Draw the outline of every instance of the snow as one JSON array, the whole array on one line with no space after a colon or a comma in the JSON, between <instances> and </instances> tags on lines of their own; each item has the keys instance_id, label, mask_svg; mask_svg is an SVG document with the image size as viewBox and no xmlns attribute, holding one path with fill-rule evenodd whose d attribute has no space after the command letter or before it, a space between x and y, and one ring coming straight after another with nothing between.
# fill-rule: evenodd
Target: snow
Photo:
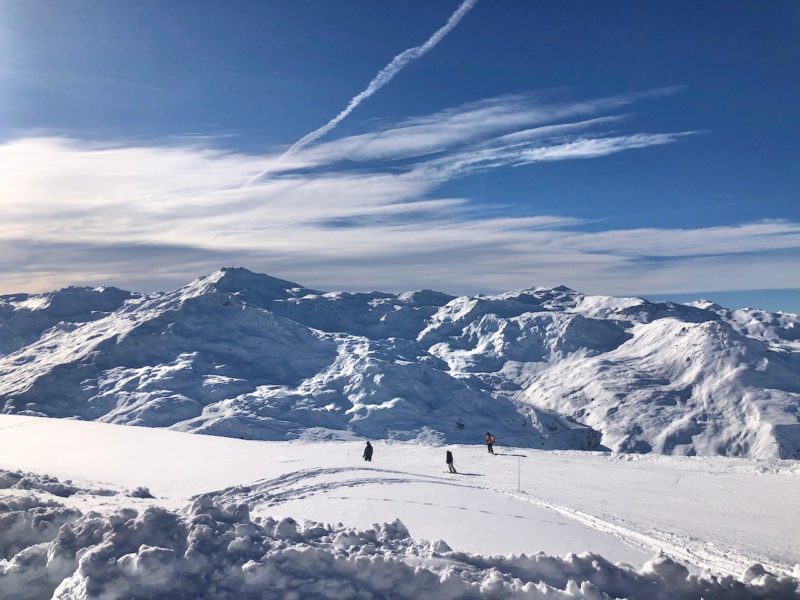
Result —
<instances>
[{"instance_id":1,"label":"snow","mask_svg":"<svg viewBox=\"0 0 800 600\"><path fill-rule=\"evenodd\" d=\"M797 375L795 357L770 356L758 342L738 334L726 325L716 321L692 324L667 318L633 327L634 339L615 350L596 357L575 355L540 376L525 392L528 397L547 407L572 412L590 426L605 424L604 443L618 450L711 455L798 456L799 425L797 420L798 394L792 391Z\"/></svg>"},{"instance_id":2,"label":"snow","mask_svg":"<svg viewBox=\"0 0 800 600\"><path fill-rule=\"evenodd\" d=\"M743 580L692 577L685 568L662 555L648 562L638 571L591 554L561 558L545 556L483 557L453 551L443 542L413 541L400 520L363 530L297 522L290 519L251 519L245 506L218 506L205 496L195 500L184 515L153 507L142 510L123 509L105 517L72 513L56 534L43 535L44 541L0 563L0 576L7 598L85 599L90 598L151 598L167 594L173 598L323 598L382 597L405 598L600 598L628 596L671 598L793 598L797 592L797 579L772 575L755 566Z\"/></svg>"},{"instance_id":3,"label":"snow","mask_svg":"<svg viewBox=\"0 0 800 600\"><path fill-rule=\"evenodd\" d=\"M779 350L789 350L800 351L800 316L793 314L780 312L776 313L750 308L731 310L706 300L701 300L689 304L690 305L714 312L727 322L739 333L768 343L769 347Z\"/></svg>"},{"instance_id":4,"label":"snow","mask_svg":"<svg viewBox=\"0 0 800 600\"><path fill-rule=\"evenodd\" d=\"M744 579L696 577L667 557L658 556L637 570L625 565L616 565L589 553L558 558L539 554L533 556L485 557L456 552L441 542L414 541L400 521L364 529L297 522L291 519L251 518L246 506L219 506L205 495L195 500L184 514L153 507L142 510L123 509L106 516L76 512L63 516L64 523L56 532L39 529L43 541L0 562L0 577L6 598L86 599L91 598L149 598L167 595L172 598L382 598L601 598L629 596L669 598L793 598L797 592L797 580L788 576L775 576L756 566L748 571ZM4 515L54 514L60 508L36 506Z\"/></svg>"},{"instance_id":5,"label":"snow","mask_svg":"<svg viewBox=\"0 0 800 600\"><path fill-rule=\"evenodd\" d=\"M373 597L532 598L800 598L800 526L796 506L800 487L800 422L800 327L797 315L724 307L701 300L690 305L585 295L563 286L457 298L430 290L400 293L324 292L242 269L226 268L171 292L143 296L111 288L67 288L46 294L0 296L0 520L0 599ZM488 455L482 441L487 430L497 436L497 455ZM365 437L376 447L373 463L360 460ZM453 451L458 475L446 472L444 450Z\"/></svg>"},{"instance_id":6,"label":"snow","mask_svg":"<svg viewBox=\"0 0 800 600\"><path fill-rule=\"evenodd\" d=\"M36 340L45 331L63 322L80 323L99 319L116 310L136 295L111 287L86 288L76 287L70 287L46 294L21 294L0 296L0 355L14 351Z\"/></svg>"},{"instance_id":7,"label":"snow","mask_svg":"<svg viewBox=\"0 0 800 600\"><path fill-rule=\"evenodd\" d=\"M73 420L0 415L0 469L11 471L0 478L0 524L9 524L0 539L8 547L0 564L0 590L43 586L40 597L56 598L145 597L164 593L164 586L180 586L189 598L265 597L267 586L283 585L303 596L348 597L357 586L365 597L383 596L397 585L405 596L603 598L601 592L616 598L798 598L800 541L795 498L800 494L800 464L793 461L549 451L507 447L499 437L496 457L475 445L451 445L459 475L445 473L444 448L409 442L376 441L373 463L361 461L362 441L317 441L265 442L188 434L168 430ZM198 589L198 564L215 586ZM153 499L135 491L144 486ZM392 588L374 587L391 580Z\"/></svg>"}]
</instances>

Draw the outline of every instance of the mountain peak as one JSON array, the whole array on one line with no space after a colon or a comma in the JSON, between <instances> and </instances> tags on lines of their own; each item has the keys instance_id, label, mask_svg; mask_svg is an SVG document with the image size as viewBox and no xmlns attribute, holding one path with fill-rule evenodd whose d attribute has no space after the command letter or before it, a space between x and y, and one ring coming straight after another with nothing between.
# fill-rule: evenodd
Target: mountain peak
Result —
<instances>
[{"instance_id":1,"label":"mountain peak","mask_svg":"<svg viewBox=\"0 0 800 600\"><path fill-rule=\"evenodd\" d=\"M290 281L251 271L242 267L224 267L219 270L208 275L199 278L186 287L193 290L197 293L205 293L209 291L214 291L237 296L243 300L255 305L267 308L275 301L303 295L314 292L301 285Z\"/></svg>"},{"instance_id":2,"label":"mountain peak","mask_svg":"<svg viewBox=\"0 0 800 600\"><path fill-rule=\"evenodd\" d=\"M704 299L699 299L692 302L687 303L688 306L692 306L700 309L713 311L715 312L725 310L725 308L720 305L712 300Z\"/></svg>"},{"instance_id":3,"label":"mountain peak","mask_svg":"<svg viewBox=\"0 0 800 600\"><path fill-rule=\"evenodd\" d=\"M218 271L207 276L206 278L213 281L218 287L223 286L227 288L231 288L240 287L241 289L254 288L278 288L282 289L303 288L300 284L261 273L257 273L243 267L223 267Z\"/></svg>"},{"instance_id":4,"label":"mountain peak","mask_svg":"<svg viewBox=\"0 0 800 600\"><path fill-rule=\"evenodd\" d=\"M270 276L266 274L254 272L244 267L224 267L219 270L204 277L199 280L212 285L219 290L231 293L245 291L273 291L299 289L307 289L303 286L294 282Z\"/></svg>"}]
</instances>

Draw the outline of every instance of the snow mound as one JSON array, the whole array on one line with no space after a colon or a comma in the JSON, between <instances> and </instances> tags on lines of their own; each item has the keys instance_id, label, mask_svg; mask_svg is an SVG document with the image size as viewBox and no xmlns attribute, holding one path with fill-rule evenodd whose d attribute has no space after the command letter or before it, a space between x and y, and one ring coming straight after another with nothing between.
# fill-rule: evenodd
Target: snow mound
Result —
<instances>
[{"instance_id":1,"label":"snow mound","mask_svg":"<svg viewBox=\"0 0 800 600\"><path fill-rule=\"evenodd\" d=\"M89 494L103 496L117 495L117 491L104 488L86 488L75 485L69 480L63 482L53 477L33 473L13 472L0 469L0 489L31 490L44 492L64 498L79 494Z\"/></svg>"},{"instance_id":2,"label":"snow mound","mask_svg":"<svg viewBox=\"0 0 800 600\"><path fill-rule=\"evenodd\" d=\"M800 458L800 327L797 316L746 309L733 311L705 301L688 305L582 294L567 287L533 288L498 295L453 297L429 290L396 294L323 292L240 268L225 268L171 292L140 296L111 288L71 288L37 296L20 295L0 297L0 410L5 413L76 418L263 440L363 437L448 443L480 443L489 430L503 443L524 447L788 458Z\"/></svg>"},{"instance_id":3,"label":"snow mound","mask_svg":"<svg viewBox=\"0 0 800 600\"><path fill-rule=\"evenodd\" d=\"M672 599L797 599L800 595L800 571L793 576L772 574L756 563L739 578L692 575L684 566L660 554L637 570L623 564L614 564L595 554L568 555L562 558L545 555L484 556L452 551L444 541L413 540L400 520L363 530L290 519L251 518L246 504L222 506L203 495L179 513L154 506L140 511L124 508L108 514L67 509L30 496L12 505L0 504L0 524L5 525L0 560L0 596L5 600L52 598L59 600L128 599L163 597L213 600L261 598L435 598Z\"/></svg>"}]
</instances>

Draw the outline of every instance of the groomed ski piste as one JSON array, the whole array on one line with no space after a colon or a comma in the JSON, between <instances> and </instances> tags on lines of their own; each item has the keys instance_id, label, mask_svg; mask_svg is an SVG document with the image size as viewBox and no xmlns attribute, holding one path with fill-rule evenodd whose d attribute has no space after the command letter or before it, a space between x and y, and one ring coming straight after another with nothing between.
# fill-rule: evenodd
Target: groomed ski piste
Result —
<instances>
[{"instance_id":1,"label":"groomed ski piste","mask_svg":"<svg viewBox=\"0 0 800 600\"><path fill-rule=\"evenodd\" d=\"M0 598L110 599L115 598L538 598L637 599L800 598L800 523L797 500L800 496L800 464L789 460L645 455L508 447L498 438L494 457L481 446L374 440L375 452L372 463L362 461L363 440L255 441L77 420L1 415L0 428ZM447 473L444 450L453 451L458 474Z\"/></svg>"}]
</instances>

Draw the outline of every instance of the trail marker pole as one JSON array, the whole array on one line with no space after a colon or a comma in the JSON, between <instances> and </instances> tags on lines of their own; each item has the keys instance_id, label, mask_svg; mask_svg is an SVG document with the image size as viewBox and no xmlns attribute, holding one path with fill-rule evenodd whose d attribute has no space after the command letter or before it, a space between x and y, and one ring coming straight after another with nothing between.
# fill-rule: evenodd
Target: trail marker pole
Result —
<instances>
[{"instance_id":1,"label":"trail marker pole","mask_svg":"<svg viewBox=\"0 0 800 600\"><path fill-rule=\"evenodd\" d=\"M521 457L518 457L518 476L517 491L521 491L520 484L521 461Z\"/></svg>"}]
</instances>

